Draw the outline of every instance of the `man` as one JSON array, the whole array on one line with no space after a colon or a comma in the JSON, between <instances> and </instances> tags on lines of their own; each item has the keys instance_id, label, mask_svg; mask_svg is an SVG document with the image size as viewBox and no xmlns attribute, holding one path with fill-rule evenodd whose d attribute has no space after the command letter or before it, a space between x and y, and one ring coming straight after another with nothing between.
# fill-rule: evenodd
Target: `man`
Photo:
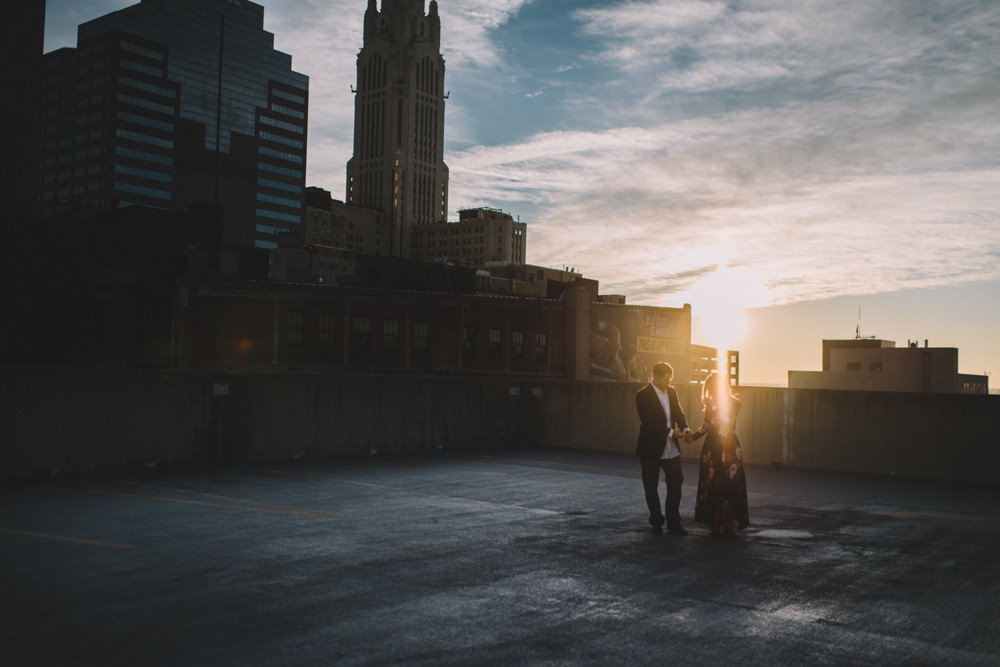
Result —
<instances>
[{"instance_id":1,"label":"man","mask_svg":"<svg viewBox=\"0 0 1000 667\"><path fill-rule=\"evenodd\" d=\"M653 366L652 381L636 393L636 407L640 423L636 452L640 462L645 499L649 510L649 522L654 534L662 534L662 527L665 521L670 534L686 535L687 531L681 525L679 510L683 477L678 436L690 437L691 433L674 387L670 385L673 375L673 368L665 362L658 362ZM664 511L661 512L658 491L659 473L662 468L665 476L666 492Z\"/></svg>"}]
</instances>

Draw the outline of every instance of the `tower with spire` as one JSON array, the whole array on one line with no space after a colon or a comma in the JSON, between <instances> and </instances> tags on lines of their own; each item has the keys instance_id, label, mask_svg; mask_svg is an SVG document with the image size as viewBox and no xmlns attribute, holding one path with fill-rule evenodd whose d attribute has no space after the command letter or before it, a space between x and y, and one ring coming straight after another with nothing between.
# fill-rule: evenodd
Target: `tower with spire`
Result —
<instances>
[{"instance_id":1,"label":"tower with spire","mask_svg":"<svg viewBox=\"0 0 1000 667\"><path fill-rule=\"evenodd\" d=\"M443 159L445 96L444 87L445 62L440 52L440 23L437 0L432 0L425 15L424 0L382 0L381 12L375 0L369 0L364 19L363 47L358 54L353 155L347 166L346 203L380 211L378 254L409 257L409 231L414 226L447 221L449 169Z\"/></svg>"}]
</instances>

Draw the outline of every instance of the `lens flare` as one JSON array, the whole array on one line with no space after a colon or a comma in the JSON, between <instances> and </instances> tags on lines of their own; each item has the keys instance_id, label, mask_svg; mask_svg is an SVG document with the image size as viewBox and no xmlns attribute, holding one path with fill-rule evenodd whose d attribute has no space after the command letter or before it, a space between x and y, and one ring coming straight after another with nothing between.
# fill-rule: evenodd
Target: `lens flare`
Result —
<instances>
[{"instance_id":1,"label":"lens flare","mask_svg":"<svg viewBox=\"0 0 1000 667\"><path fill-rule=\"evenodd\" d=\"M754 271L739 267L720 266L717 270L696 284L691 291L692 314L694 334L691 341L715 347L719 350L720 366L724 363L725 351L737 348L743 338L745 326L744 313L746 309L767 305L770 299L762 276Z\"/></svg>"}]
</instances>

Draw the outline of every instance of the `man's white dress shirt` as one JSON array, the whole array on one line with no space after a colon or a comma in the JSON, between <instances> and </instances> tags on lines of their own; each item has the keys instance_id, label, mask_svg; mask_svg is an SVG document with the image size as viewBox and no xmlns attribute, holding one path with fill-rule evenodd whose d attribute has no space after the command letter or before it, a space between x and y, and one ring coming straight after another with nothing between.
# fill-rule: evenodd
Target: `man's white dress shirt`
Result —
<instances>
[{"instance_id":1,"label":"man's white dress shirt","mask_svg":"<svg viewBox=\"0 0 1000 667\"><path fill-rule=\"evenodd\" d=\"M659 399L665 413L668 426L668 434L665 448L661 459L672 459L680 456L680 451L675 439L675 432L672 426L673 422L671 412L668 391L661 391L654 383L653 387Z\"/></svg>"}]
</instances>

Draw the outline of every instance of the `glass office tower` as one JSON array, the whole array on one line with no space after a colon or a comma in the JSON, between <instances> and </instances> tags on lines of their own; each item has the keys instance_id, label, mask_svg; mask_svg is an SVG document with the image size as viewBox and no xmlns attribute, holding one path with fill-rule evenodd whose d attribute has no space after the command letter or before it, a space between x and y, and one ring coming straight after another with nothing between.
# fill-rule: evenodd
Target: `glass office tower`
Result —
<instances>
[{"instance_id":1,"label":"glass office tower","mask_svg":"<svg viewBox=\"0 0 1000 667\"><path fill-rule=\"evenodd\" d=\"M140 3L80 25L76 49L61 49L46 55L46 74L43 84L41 203L43 211L64 202L82 202L101 211L136 204L186 212L192 204L210 203L223 207L225 244L236 247L275 248L282 232L299 232L303 217L308 105L308 77L291 70L291 56L274 50L272 34L263 30L263 6L243 0L144 0Z\"/></svg>"}]
</instances>

